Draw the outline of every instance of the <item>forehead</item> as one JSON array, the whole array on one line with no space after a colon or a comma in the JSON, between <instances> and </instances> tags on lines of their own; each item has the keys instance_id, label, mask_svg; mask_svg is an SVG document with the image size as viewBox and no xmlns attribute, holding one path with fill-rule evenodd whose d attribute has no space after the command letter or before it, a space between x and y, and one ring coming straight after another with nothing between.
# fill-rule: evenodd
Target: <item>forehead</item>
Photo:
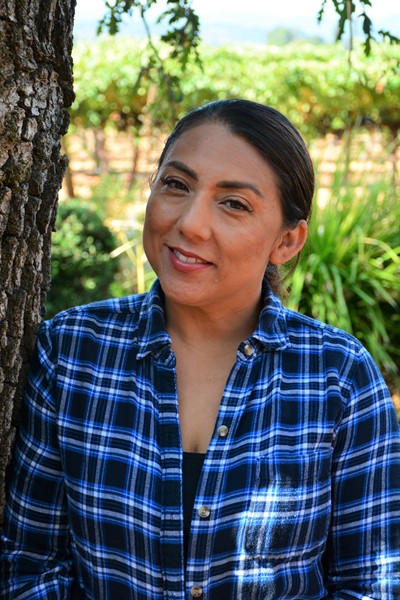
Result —
<instances>
[{"instance_id":1,"label":"forehead","mask_svg":"<svg viewBox=\"0 0 400 600\"><path fill-rule=\"evenodd\" d=\"M161 167L172 160L178 160L186 164L200 174L204 172L218 174L225 176L229 174L235 174L235 178L245 176L262 180L267 184L275 183L275 174L269 164L261 155L255 147L242 137L231 132L225 125L218 123L203 123L183 132L167 151Z\"/></svg>"}]
</instances>

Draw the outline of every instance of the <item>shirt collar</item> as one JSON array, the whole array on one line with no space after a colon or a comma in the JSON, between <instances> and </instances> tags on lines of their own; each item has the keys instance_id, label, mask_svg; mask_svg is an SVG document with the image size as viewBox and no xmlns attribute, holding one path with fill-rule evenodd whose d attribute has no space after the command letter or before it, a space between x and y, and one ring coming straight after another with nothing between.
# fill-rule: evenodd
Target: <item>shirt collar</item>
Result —
<instances>
[{"instance_id":1,"label":"shirt collar","mask_svg":"<svg viewBox=\"0 0 400 600\"><path fill-rule=\"evenodd\" d=\"M138 358L142 358L149 353L157 353L171 346L171 339L165 328L164 311L164 295L158 278L154 283L150 291L146 294L140 310L138 333L138 343L139 347ZM266 282L263 286L263 305L257 326L249 340L256 341L267 349L283 349L290 346L285 315L285 310L280 300L272 291Z\"/></svg>"},{"instance_id":2,"label":"shirt collar","mask_svg":"<svg viewBox=\"0 0 400 600\"><path fill-rule=\"evenodd\" d=\"M288 347L290 343L287 327L286 318L286 311L280 300L272 291L267 282L264 281L262 292L263 303L263 307L260 313L259 320L256 328L249 340L256 340L267 349L276 350L282 350Z\"/></svg>"},{"instance_id":3,"label":"shirt collar","mask_svg":"<svg viewBox=\"0 0 400 600\"><path fill-rule=\"evenodd\" d=\"M159 281L157 278L150 290L146 295L141 307L139 318L138 335L138 343L139 347L138 358L142 358L149 353L158 353L167 347L171 347L171 339L165 327L164 310L164 295Z\"/></svg>"}]
</instances>

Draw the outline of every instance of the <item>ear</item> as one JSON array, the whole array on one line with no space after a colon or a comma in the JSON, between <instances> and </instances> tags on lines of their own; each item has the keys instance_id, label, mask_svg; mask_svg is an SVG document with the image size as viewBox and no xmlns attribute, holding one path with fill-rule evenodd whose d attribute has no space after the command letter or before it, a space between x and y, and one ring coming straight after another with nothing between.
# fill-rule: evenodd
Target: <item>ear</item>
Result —
<instances>
[{"instance_id":1,"label":"ear","mask_svg":"<svg viewBox=\"0 0 400 600\"><path fill-rule=\"evenodd\" d=\"M294 229L285 229L281 235L276 246L271 253L270 258L270 262L273 264L278 265L286 263L299 253L305 244L307 237L307 230L308 228L306 220L300 220Z\"/></svg>"}]
</instances>

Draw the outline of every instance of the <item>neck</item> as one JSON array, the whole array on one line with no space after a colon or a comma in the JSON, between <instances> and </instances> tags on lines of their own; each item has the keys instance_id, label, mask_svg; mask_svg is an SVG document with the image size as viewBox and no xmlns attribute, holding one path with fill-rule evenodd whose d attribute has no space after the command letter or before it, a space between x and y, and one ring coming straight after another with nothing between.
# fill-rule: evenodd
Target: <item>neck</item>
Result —
<instances>
[{"instance_id":1,"label":"neck","mask_svg":"<svg viewBox=\"0 0 400 600\"><path fill-rule=\"evenodd\" d=\"M253 305L236 310L208 309L181 305L165 298L166 327L172 338L178 338L187 345L196 346L216 344L236 347L253 332L257 324L260 310L260 301Z\"/></svg>"}]
</instances>

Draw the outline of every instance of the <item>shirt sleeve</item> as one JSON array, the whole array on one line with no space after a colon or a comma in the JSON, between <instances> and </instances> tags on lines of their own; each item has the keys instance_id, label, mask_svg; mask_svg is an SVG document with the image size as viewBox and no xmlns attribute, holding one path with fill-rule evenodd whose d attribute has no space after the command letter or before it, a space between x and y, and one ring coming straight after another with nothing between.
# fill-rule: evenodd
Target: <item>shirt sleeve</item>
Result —
<instances>
[{"instance_id":1,"label":"shirt sleeve","mask_svg":"<svg viewBox=\"0 0 400 600\"><path fill-rule=\"evenodd\" d=\"M381 375L369 354L362 348L349 378L351 383L349 400L338 428L333 461L333 483L331 532L327 548L328 570L328 581L331 597L337 600L350 600L356 598L363 600L391 600L400 599L400 441L399 426L392 401Z\"/></svg>"},{"instance_id":2,"label":"shirt sleeve","mask_svg":"<svg viewBox=\"0 0 400 600\"><path fill-rule=\"evenodd\" d=\"M11 477L5 513L4 527L1 539L0 572L0 598L4 600L68 599L72 582L71 571L71 560L67 528L67 516L62 469L57 443L55 401L54 394L55 386L56 362L50 338L51 322L43 324L40 331L24 400L22 420L11 467Z\"/></svg>"}]
</instances>

